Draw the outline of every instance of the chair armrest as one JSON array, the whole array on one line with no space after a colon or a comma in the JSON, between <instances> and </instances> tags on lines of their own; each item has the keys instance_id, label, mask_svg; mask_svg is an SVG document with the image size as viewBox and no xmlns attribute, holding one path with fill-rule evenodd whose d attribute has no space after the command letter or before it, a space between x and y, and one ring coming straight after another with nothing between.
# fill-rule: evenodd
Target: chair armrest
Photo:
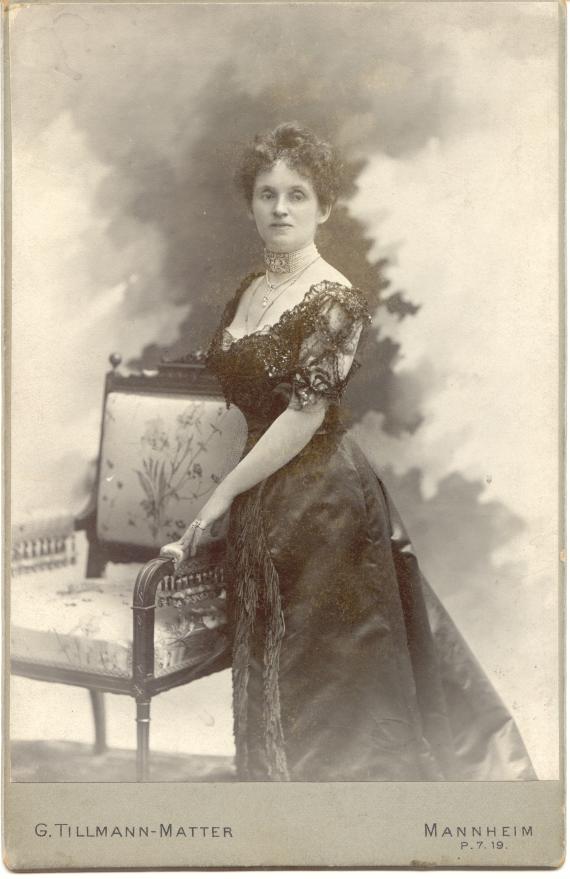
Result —
<instances>
[{"instance_id":1,"label":"chair armrest","mask_svg":"<svg viewBox=\"0 0 570 879\"><path fill-rule=\"evenodd\" d=\"M154 609L158 587L165 577L174 575L174 560L164 557L158 557L144 564L137 576L134 589L133 598L133 609L144 609L142 610Z\"/></svg>"},{"instance_id":2,"label":"chair armrest","mask_svg":"<svg viewBox=\"0 0 570 879\"><path fill-rule=\"evenodd\" d=\"M154 643L155 611L157 604L157 592L162 582L166 594L159 603L174 604L181 600L186 605L185 597L190 603L187 610L192 613L191 604L204 583L214 584L214 589L223 587L222 545L220 544L189 560L175 573L174 560L163 557L155 558L143 565L136 579L133 594L133 674L135 694L143 699L147 689L147 684L154 679ZM196 613L200 615L200 610L196 607ZM206 612L210 609L207 601Z\"/></svg>"},{"instance_id":3,"label":"chair armrest","mask_svg":"<svg viewBox=\"0 0 570 879\"><path fill-rule=\"evenodd\" d=\"M151 560L143 565L136 578L133 595L133 673L135 694L139 697L144 697L146 690L146 683L154 678L154 630L156 593L160 583L166 576L174 574L174 560L159 557Z\"/></svg>"}]
</instances>

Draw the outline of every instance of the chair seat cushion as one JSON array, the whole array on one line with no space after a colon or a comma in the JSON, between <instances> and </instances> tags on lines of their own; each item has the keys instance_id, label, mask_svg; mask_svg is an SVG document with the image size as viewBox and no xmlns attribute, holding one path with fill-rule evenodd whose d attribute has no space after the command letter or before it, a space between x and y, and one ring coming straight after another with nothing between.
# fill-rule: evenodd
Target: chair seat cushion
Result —
<instances>
[{"instance_id":1,"label":"chair seat cushion","mask_svg":"<svg viewBox=\"0 0 570 879\"><path fill-rule=\"evenodd\" d=\"M127 583L104 578L95 578L67 584L60 573L59 578L34 578L34 583L19 581L11 596L11 658L52 667L80 670L120 677L132 677L133 617L132 605L133 581ZM196 588L166 596L158 594L155 615L154 647L155 651L154 672L157 677L198 663L221 650L225 636L224 594L210 588Z\"/></svg>"}]
</instances>

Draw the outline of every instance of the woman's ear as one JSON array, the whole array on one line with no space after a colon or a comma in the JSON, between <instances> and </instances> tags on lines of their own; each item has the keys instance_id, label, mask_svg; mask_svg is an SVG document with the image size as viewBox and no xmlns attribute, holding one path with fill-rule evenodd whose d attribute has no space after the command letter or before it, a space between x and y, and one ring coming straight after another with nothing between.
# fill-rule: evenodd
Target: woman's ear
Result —
<instances>
[{"instance_id":1,"label":"woman's ear","mask_svg":"<svg viewBox=\"0 0 570 879\"><path fill-rule=\"evenodd\" d=\"M318 224L321 224L327 221L330 216L332 209L332 204L327 205L329 206L320 207L319 217L318 220Z\"/></svg>"}]
</instances>

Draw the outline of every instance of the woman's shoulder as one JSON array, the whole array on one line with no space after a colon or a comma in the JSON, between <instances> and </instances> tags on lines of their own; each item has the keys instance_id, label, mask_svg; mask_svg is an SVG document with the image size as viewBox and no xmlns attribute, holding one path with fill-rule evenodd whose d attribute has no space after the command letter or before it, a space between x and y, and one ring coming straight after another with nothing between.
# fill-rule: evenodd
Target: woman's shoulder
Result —
<instances>
[{"instance_id":1,"label":"woman's shoulder","mask_svg":"<svg viewBox=\"0 0 570 879\"><path fill-rule=\"evenodd\" d=\"M311 286L321 282L325 282L332 286L335 285L349 289L353 286L348 278L332 265L326 261L321 257L309 270L303 278L305 285Z\"/></svg>"},{"instance_id":2,"label":"woman's shoulder","mask_svg":"<svg viewBox=\"0 0 570 879\"><path fill-rule=\"evenodd\" d=\"M320 270L311 287L311 294L315 299L337 309L341 308L347 311L355 318L362 318L366 323L370 322L371 318L367 297L361 289L353 285L350 280L332 265L326 263L320 266Z\"/></svg>"}]
</instances>

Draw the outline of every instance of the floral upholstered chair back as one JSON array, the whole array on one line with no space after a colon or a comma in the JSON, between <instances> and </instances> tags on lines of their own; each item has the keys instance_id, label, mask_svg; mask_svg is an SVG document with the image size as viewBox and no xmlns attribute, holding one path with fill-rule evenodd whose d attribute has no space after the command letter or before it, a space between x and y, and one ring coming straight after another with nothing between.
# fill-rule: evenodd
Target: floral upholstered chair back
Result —
<instances>
[{"instance_id":1,"label":"floral upholstered chair back","mask_svg":"<svg viewBox=\"0 0 570 879\"><path fill-rule=\"evenodd\" d=\"M178 394L112 391L107 395L104 414L97 502L97 535L100 541L155 548L179 538L186 527L198 513L216 486L239 460L246 438L245 420L238 409L226 407L219 397L198 396L194 399ZM225 533L223 522L220 530L209 539L218 540Z\"/></svg>"},{"instance_id":2,"label":"floral upholstered chair back","mask_svg":"<svg viewBox=\"0 0 570 879\"><path fill-rule=\"evenodd\" d=\"M179 537L217 485L240 458L246 439L245 421L238 409L228 408L217 394L204 389L207 380L196 368L197 380L190 370L175 381L167 376L108 375L102 425L97 492L96 536L106 562L99 574L86 576L69 563L75 557L74 516L59 517L45 527L42 519L16 527L14 565L19 573L34 576L11 591L11 657L13 668L33 669L32 676L49 680L86 672L115 680L133 678L133 588L143 560L158 555L159 547ZM181 567L178 578L167 577L157 592L154 625L154 676L160 677L199 665L225 648L225 587L217 569L226 528L223 520L217 532L204 538L213 541L211 559L207 548L196 563L199 573ZM89 520L89 541L94 536Z\"/></svg>"}]
</instances>

